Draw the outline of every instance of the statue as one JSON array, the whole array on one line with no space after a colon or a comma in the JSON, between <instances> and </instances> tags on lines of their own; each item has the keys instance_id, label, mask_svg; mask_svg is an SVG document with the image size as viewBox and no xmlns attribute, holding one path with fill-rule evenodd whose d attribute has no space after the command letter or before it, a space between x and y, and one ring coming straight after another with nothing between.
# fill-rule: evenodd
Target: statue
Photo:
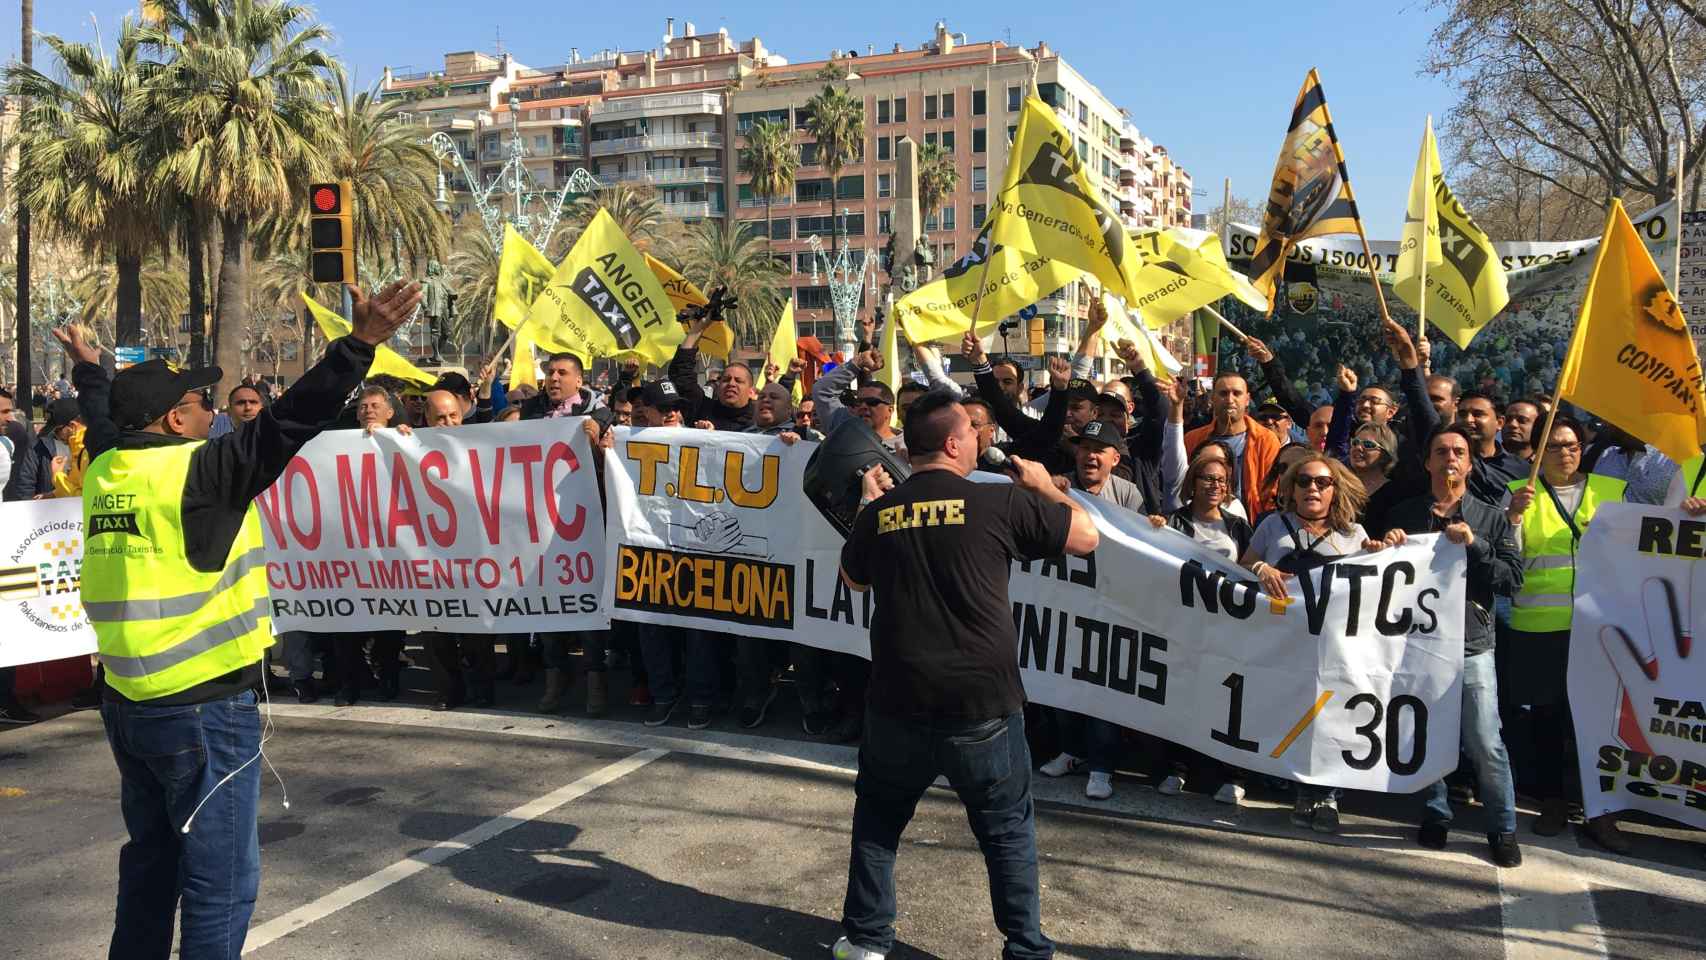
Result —
<instances>
[{"instance_id":1,"label":"statue","mask_svg":"<svg viewBox=\"0 0 1706 960\"><path fill-rule=\"evenodd\" d=\"M443 269L436 259L429 259L422 284L422 296L421 311L428 317L443 320L447 319L446 314L449 301L449 283L443 273Z\"/></svg>"}]
</instances>

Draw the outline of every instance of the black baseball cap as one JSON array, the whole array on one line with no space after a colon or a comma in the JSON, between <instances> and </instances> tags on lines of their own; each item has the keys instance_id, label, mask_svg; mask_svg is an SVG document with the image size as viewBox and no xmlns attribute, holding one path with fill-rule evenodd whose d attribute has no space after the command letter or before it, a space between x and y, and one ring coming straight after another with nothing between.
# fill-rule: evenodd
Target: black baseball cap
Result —
<instances>
[{"instance_id":1,"label":"black baseball cap","mask_svg":"<svg viewBox=\"0 0 1706 960\"><path fill-rule=\"evenodd\" d=\"M1112 448L1124 459L1129 456L1127 447L1118 426L1110 421L1098 420L1086 424L1080 433L1069 438L1073 444L1078 444L1088 441Z\"/></svg>"},{"instance_id":2,"label":"black baseball cap","mask_svg":"<svg viewBox=\"0 0 1706 960\"><path fill-rule=\"evenodd\" d=\"M1074 378L1069 380L1066 389L1068 401L1077 400L1083 400L1092 404L1096 403L1101 396L1101 392L1090 379Z\"/></svg>"},{"instance_id":3,"label":"black baseball cap","mask_svg":"<svg viewBox=\"0 0 1706 960\"><path fill-rule=\"evenodd\" d=\"M469 380L464 374L454 371L448 371L441 374L430 390L444 390L459 396L467 397L473 393L473 389Z\"/></svg>"},{"instance_id":4,"label":"black baseball cap","mask_svg":"<svg viewBox=\"0 0 1706 960\"><path fill-rule=\"evenodd\" d=\"M1258 417L1268 414L1283 416L1289 416L1288 412L1283 405L1273 398L1269 398L1261 403L1258 407L1256 413Z\"/></svg>"},{"instance_id":5,"label":"black baseball cap","mask_svg":"<svg viewBox=\"0 0 1706 960\"><path fill-rule=\"evenodd\" d=\"M163 359L155 358L136 364L117 373L111 384L110 405L112 419L122 429L140 429L163 417L180 402L185 394L218 384L224 374L218 366L181 370Z\"/></svg>"},{"instance_id":6,"label":"black baseball cap","mask_svg":"<svg viewBox=\"0 0 1706 960\"><path fill-rule=\"evenodd\" d=\"M68 424L77 419L80 415L78 403L75 398L59 398L47 406L46 419L41 433L46 433Z\"/></svg>"},{"instance_id":7,"label":"black baseball cap","mask_svg":"<svg viewBox=\"0 0 1706 960\"><path fill-rule=\"evenodd\" d=\"M662 411L679 409L683 404L683 400L673 383L667 380L648 381L641 386L638 398L634 402Z\"/></svg>"}]
</instances>

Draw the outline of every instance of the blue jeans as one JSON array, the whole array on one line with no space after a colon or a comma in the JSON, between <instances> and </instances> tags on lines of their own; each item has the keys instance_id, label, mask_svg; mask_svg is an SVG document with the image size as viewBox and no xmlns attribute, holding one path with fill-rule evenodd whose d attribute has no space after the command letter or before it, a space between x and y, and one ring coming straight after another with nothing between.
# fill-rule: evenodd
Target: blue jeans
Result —
<instances>
[{"instance_id":1,"label":"blue jeans","mask_svg":"<svg viewBox=\"0 0 1706 960\"><path fill-rule=\"evenodd\" d=\"M1461 747L1475 769L1479 784L1478 796L1486 811L1486 830L1491 833L1510 833L1515 831L1516 823L1513 779L1507 752L1501 737L1495 662L1490 651L1465 657L1463 667L1463 701L1461 723ZM1446 783L1442 780L1421 791L1425 803L1424 822L1450 827L1453 817Z\"/></svg>"},{"instance_id":2,"label":"blue jeans","mask_svg":"<svg viewBox=\"0 0 1706 960\"><path fill-rule=\"evenodd\" d=\"M671 703L680 698L684 685L690 706L710 706L715 703L719 692L720 669L715 645L710 637L698 630L647 623L637 623L637 630L651 693L656 703ZM676 667L676 652L684 647L684 679Z\"/></svg>"},{"instance_id":3,"label":"blue jeans","mask_svg":"<svg viewBox=\"0 0 1706 960\"><path fill-rule=\"evenodd\" d=\"M1112 774L1121 758L1122 749L1120 727L1107 721L1055 707L1064 739L1073 755L1087 760L1090 772Z\"/></svg>"},{"instance_id":4,"label":"blue jeans","mask_svg":"<svg viewBox=\"0 0 1706 960\"><path fill-rule=\"evenodd\" d=\"M896 905L894 866L900 837L924 792L939 775L945 775L963 803L972 830L985 857L995 922L1006 938L1003 958L1052 958L1055 944L1041 933L1038 873L1030 758L1022 714L975 723L938 723L912 722L867 712L859 759L848 883L842 925L851 943L884 954L894 946Z\"/></svg>"},{"instance_id":5,"label":"blue jeans","mask_svg":"<svg viewBox=\"0 0 1706 960\"><path fill-rule=\"evenodd\" d=\"M111 960L168 958L172 946L174 914L182 905L181 958L239 958L261 881L257 825L261 764L249 762L260 750L261 720L254 690L225 699L180 707L106 700L100 710L121 779L121 806L130 838L120 851L120 873L115 928L109 953ZM216 784L241 767L241 771L216 788Z\"/></svg>"}]
</instances>

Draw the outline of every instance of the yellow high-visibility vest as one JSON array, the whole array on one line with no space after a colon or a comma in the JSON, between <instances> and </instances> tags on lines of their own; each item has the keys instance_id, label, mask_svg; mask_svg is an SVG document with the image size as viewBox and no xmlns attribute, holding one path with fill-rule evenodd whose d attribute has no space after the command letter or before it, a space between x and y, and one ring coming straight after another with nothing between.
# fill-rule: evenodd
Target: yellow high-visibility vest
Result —
<instances>
[{"instance_id":1,"label":"yellow high-visibility vest","mask_svg":"<svg viewBox=\"0 0 1706 960\"><path fill-rule=\"evenodd\" d=\"M1550 494L1541 484L1522 518L1522 548L1525 569L1522 589L1512 600L1511 626L1518 630L1537 633L1569 630L1572 622L1576 552L1579 547L1570 526L1559 512ZM1577 528L1583 535L1601 503L1621 501L1626 481L1588 473L1582 499L1572 518ZM1510 482L1509 488L1514 492L1527 486L1527 477Z\"/></svg>"},{"instance_id":2,"label":"yellow high-visibility vest","mask_svg":"<svg viewBox=\"0 0 1706 960\"><path fill-rule=\"evenodd\" d=\"M90 463L83 480L85 546L81 577L82 603L96 634L107 683L129 700L144 701L172 695L259 661L272 641L262 538L257 511L251 504L222 569L206 572L193 568L186 557L181 506L192 454L202 446L200 442L141 449L109 450Z\"/></svg>"}]
</instances>

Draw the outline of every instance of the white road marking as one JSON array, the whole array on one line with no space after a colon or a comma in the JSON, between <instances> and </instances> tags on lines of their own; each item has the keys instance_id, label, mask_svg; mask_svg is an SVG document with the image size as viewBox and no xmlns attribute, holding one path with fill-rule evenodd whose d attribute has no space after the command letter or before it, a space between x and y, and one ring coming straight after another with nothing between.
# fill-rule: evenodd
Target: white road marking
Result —
<instances>
[{"instance_id":1,"label":"white road marking","mask_svg":"<svg viewBox=\"0 0 1706 960\"><path fill-rule=\"evenodd\" d=\"M1608 956L1588 880L1574 866L1551 850L1529 848L1522 868L1498 871L1505 960L1576 960Z\"/></svg>"},{"instance_id":2,"label":"white road marking","mask_svg":"<svg viewBox=\"0 0 1706 960\"><path fill-rule=\"evenodd\" d=\"M447 840L443 841L250 930L242 953L249 954L295 931L326 917L517 827L534 820L598 788L609 784L666 755L668 751L654 747L646 749L594 771L573 782Z\"/></svg>"}]
</instances>

